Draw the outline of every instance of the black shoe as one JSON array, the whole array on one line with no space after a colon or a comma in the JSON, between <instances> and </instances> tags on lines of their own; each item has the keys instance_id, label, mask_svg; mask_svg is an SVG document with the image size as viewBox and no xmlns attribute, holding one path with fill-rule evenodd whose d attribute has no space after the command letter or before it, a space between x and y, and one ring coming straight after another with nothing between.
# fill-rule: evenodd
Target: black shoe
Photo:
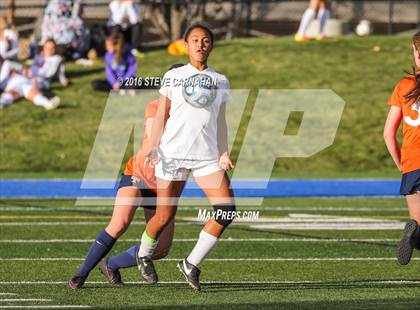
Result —
<instances>
[{"instance_id":1,"label":"black shoe","mask_svg":"<svg viewBox=\"0 0 420 310\"><path fill-rule=\"evenodd\" d=\"M75 275L68 281L67 286L72 289L77 289L82 288L87 277L85 277L81 276Z\"/></svg>"},{"instance_id":2,"label":"black shoe","mask_svg":"<svg viewBox=\"0 0 420 310\"><path fill-rule=\"evenodd\" d=\"M158 277L152 260L151 257L147 256L143 257L138 257L138 255L136 255L136 259L139 271L140 276L147 282L152 284L156 284L158 281Z\"/></svg>"},{"instance_id":3,"label":"black shoe","mask_svg":"<svg viewBox=\"0 0 420 310\"><path fill-rule=\"evenodd\" d=\"M412 237L417 232L418 226L417 222L414 220L410 220L405 226L404 230L403 235L397 246L397 257L399 264L403 265L407 265L410 262L413 251L415 240L416 239Z\"/></svg>"},{"instance_id":4,"label":"black shoe","mask_svg":"<svg viewBox=\"0 0 420 310\"><path fill-rule=\"evenodd\" d=\"M99 265L99 269L103 275L107 278L108 281L112 286L119 287L123 286L124 283L122 282L121 277L119 270L113 271L115 270L110 269L108 265L108 258L106 258L101 261Z\"/></svg>"},{"instance_id":5,"label":"black shoe","mask_svg":"<svg viewBox=\"0 0 420 310\"><path fill-rule=\"evenodd\" d=\"M199 278L200 272L199 268L194 265L189 263L186 258L177 263L177 266L180 271L184 276L187 282L194 290L198 291L202 290L201 289Z\"/></svg>"}]
</instances>

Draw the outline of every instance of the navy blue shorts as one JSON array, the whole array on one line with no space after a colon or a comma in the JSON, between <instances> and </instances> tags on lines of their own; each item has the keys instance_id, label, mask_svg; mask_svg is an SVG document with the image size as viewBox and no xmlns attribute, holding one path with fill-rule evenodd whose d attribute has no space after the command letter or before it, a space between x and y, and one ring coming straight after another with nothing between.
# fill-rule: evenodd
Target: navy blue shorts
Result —
<instances>
[{"instance_id":1,"label":"navy blue shorts","mask_svg":"<svg viewBox=\"0 0 420 310\"><path fill-rule=\"evenodd\" d=\"M415 194L416 192L420 192L420 169L403 174L402 177L400 191L401 196L402 195L406 195Z\"/></svg>"},{"instance_id":2,"label":"navy blue shorts","mask_svg":"<svg viewBox=\"0 0 420 310\"><path fill-rule=\"evenodd\" d=\"M132 186L137 187L141 195L142 199L142 203L140 206L144 208L151 209L156 209L156 193L148 187L146 183L140 178L132 177L134 176L122 174L122 176L119 183L118 189L125 187Z\"/></svg>"}]
</instances>

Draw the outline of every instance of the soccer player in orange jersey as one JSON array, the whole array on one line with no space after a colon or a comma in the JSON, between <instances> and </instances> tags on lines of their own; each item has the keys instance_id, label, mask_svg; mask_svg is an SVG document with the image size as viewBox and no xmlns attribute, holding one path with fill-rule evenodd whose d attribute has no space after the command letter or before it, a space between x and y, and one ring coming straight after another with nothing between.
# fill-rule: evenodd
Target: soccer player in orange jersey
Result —
<instances>
[{"instance_id":1,"label":"soccer player in orange jersey","mask_svg":"<svg viewBox=\"0 0 420 310\"><path fill-rule=\"evenodd\" d=\"M400 80L396 86L389 101L390 108L384 130L384 137L386 145L397 167L402 173L402 179L401 183L400 194L405 196L409 211L410 220L405 226L402 238L398 244L397 251L398 262L402 265L408 264L412 256L413 248L420 249L420 233L419 229L420 219L420 109L420 31L413 36L413 52L416 66L412 75L406 77ZM396 135L401 122L403 123L403 140L402 147L399 146Z\"/></svg>"},{"instance_id":2,"label":"soccer player in orange jersey","mask_svg":"<svg viewBox=\"0 0 420 310\"><path fill-rule=\"evenodd\" d=\"M151 134L153 122L156 114L159 101L156 100L149 103L145 110L144 121L144 132L142 148L127 163L123 174L120 181L113 212L111 219L107 227L99 233L92 245L86 257L84 262L79 269L68 282L68 287L74 289L82 287L91 270L105 257L112 248L117 239L126 231L134 216L138 206L143 207L145 219L147 223L155 214L156 204L156 184L155 171L154 167L145 164L145 155L144 151L148 146L149 141ZM109 283L114 286L120 286L123 284L119 270L121 268L137 266L136 258L139 246L134 246L117 256L105 259L101 262L99 267L101 271L106 277ZM174 229L174 221L172 221L165 228L159 238L159 245L153 255L153 259L160 259L168 255L172 242ZM183 66L183 64L172 65L171 69ZM168 105L166 114L168 118L169 110Z\"/></svg>"}]
</instances>

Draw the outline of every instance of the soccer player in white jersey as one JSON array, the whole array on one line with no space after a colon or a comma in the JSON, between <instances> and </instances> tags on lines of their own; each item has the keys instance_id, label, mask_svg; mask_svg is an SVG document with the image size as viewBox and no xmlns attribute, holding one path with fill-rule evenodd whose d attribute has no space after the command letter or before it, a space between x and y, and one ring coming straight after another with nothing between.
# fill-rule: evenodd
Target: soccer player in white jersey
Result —
<instances>
[{"instance_id":1,"label":"soccer player in white jersey","mask_svg":"<svg viewBox=\"0 0 420 310\"><path fill-rule=\"evenodd\" d=\"M155 174L157 178L157 203L156 214L148 223L142 237L138 257L139 273L148 283L156 283L158 278L151 258L156 247L159 235L175 216L178 201L190 172L216 212L216 216L206 223L199 235L199 239L189 255L178 263L178 268L185 277L190 286L200 291L199 266L217 243L224 230L232 221L236 209L229 179L226 172L234 167L228 153L227 134L227 126L225 116L225 104L230 99L229 82L226 77L207 66L207 61L213 47L213 32L204 24L194 24L187 29L184 36L185 43L189 56L189 63L182 67L168 71L164 77L160 91L160 99L147 154L148 162L155 166ZM214 97L201 105L188 100L190 92L187 81L198 77L210 80L217 90ZM164 110L170 104L169 116Z\"/></svg>"},{"instance_id":2,"label":"soccer player in white jersey","mask_svg":"<svg viewBox=\"0 0 420 310\"><path fill-rule=\"evenodd\" d=\"M31 82L32 81L21 73L22 69L21 65L12 61L6 60L2 62L0 58L0 89L3 91L0 96L0 108L2 108L9 105L23 97L35 104L44 108L47 110L51 110L56 108L60 105L60 100L57 96L50 99L44 96L39 88Z\"/></svg>"}]
</instances>

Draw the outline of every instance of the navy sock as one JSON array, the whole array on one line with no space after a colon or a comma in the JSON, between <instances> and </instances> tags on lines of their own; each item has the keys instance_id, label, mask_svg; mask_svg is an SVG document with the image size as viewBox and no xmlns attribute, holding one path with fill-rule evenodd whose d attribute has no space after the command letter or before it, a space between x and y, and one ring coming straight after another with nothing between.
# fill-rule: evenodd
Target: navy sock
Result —
<instances>
[{"instance_id":1,"label":"navy sock","mask_svg":"<svg viewBox=\"0 0 420 310\"><path fill-rule=\"evenodd\" d=\"M139 246L137 245L130 248L124 252L116 256L111 257L108 262L108 267L112 270L117 270L120 268L127 268L137 266L136 256L138 252L139 248Z\"/></svg>"},{"instance_id":2,"label":"navy sock","mask_svg":"<svg viewBox=\"0 0 420 310\"><path fill-rule=\"evenodd\" d=\"M103 229L98 235L92 245L86 257L84 262L78 271L78 275L81 276L87 277L90 272L99 262L102 258L106 256L113 246L116 240L111 236Z\"/></svg>"}]
</instances>

